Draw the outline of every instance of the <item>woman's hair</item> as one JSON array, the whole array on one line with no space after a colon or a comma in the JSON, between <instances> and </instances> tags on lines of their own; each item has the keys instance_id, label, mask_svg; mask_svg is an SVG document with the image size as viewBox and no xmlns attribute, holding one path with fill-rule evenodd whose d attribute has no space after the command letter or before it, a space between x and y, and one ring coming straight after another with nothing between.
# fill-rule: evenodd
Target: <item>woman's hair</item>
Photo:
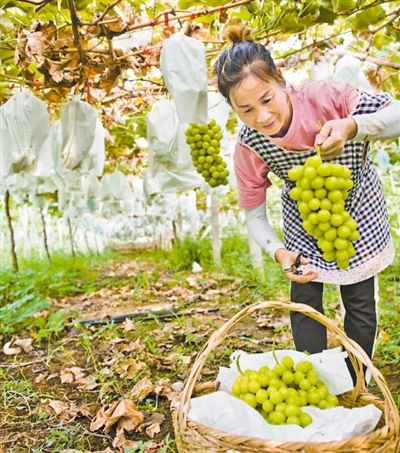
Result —
<instances>
[{"instance_id":1,"label":"woman's hair","mask_svg":"<svg viewBox=\"0 0 400 453\"><path fill-rule=\"evenodd\" d=\"M265 47L265 46L250 39L250 29L240 26L229 26L226 31L226 39L231 44L229 48L221 53L213 67L213 71L217 78L217 83L220 93L224 96L228 103L231 103L230 98L230 94L233 88L237 86L244 78L251 74L261 80L269 83L275 81L282 85L285 85L285 80L277 69L269 51Z\"/></svg>"}]
</instances>

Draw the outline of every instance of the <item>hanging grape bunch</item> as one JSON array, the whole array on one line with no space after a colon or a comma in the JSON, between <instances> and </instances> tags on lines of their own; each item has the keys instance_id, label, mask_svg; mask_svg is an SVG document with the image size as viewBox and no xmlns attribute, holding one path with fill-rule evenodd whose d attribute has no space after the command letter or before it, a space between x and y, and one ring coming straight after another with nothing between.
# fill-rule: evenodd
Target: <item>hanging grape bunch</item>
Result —
<instances>
[{"instance_id":1,"label":"hanging grape bunch","mask_svg":"<svg viewBox=\"0 0 400 453\"><path fill-rule=\"evenodd\" d=\"M186 142L190 148L190 152L193 164L197 171L211 187L215 187L228 184L229 171L226 164L220 154L220 142L222 138L221 126L217 124L215 119L211 119L208 124L204 124L190 123L185 132L186 136Z\"/></svg>"},{"instance_id":2,"label":"hanging grape bunch","mask_svg":"<svg viewBox=\"0 0 400 453\"><path fill-rule=\"evenodd\" d=\"M241 399L254 408L271 424L277 425L292 424L305 427L312 423L312 417L306 412L301 407L310 406L322 409L333 408L339 406L339 401L336 395L330 393L328 388L319 377L311 362L307 360L302 361L294 365L293 359L289 356L285 356L273 367L263 366L258 370L246 370L237 377L232 386L231 394Z\"/></svg>"},{"instance_id":3,"label":"hanging grape bunch","mask_svg":"<svg viewBox=\"0 0 400 453\"><path fill-rule=\"evenodd\" d=\"M319 154L308 158L303 165L296 165L287 172L290 180L297 183L290 191L290 197L297 202L297 206L303 221L302 226L307 233L317 239L317 244L323 254L323 259L327 262L336 262L339 269L346 269L349 265L349 259L355 255L355 250L353 244L360 236L357 223L345 209L345 201L348 196L348 192L353 186L350 169L340 164L331 162L323 162Z\"/></svg>"}]
</instances>

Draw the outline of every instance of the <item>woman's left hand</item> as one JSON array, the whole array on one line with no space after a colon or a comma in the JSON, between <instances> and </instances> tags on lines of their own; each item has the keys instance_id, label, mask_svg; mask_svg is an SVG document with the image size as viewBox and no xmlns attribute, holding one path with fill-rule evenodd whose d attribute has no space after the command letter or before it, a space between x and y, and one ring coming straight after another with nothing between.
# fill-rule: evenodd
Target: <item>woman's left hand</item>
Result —
<instances>
[{"instance_id":1,"label":"woman's left hand","mask_svg":"<svg viewBox=\"0 0 400 453\"><path fill-rule=\"evenodd\" d=\"M300 258L299 265L306 265L310 262L306 258L297 252L292 252L282 248L281 248L276 251L275 255L275 259L281 266L286 278L291 281L299 283L307 283L314 280L318 277L318 273L316 271L310 270L305 273L296 272L296 261Z\"/></svg>"},{"instance_id":2,"label":"woman's left hand","mask_svg":"<svg viewBox=\"0 0 400 453\"><path fill-rule=\"evenodd\" d=\"M346 117L348 118L327 121L322 127L320 131L316 136L315 141L316 150L318 147L322 160L330 160L336 157L342 153L345 143L356 135L357 131L357 125L352 117Z\"/></svg>"}]
</instances>

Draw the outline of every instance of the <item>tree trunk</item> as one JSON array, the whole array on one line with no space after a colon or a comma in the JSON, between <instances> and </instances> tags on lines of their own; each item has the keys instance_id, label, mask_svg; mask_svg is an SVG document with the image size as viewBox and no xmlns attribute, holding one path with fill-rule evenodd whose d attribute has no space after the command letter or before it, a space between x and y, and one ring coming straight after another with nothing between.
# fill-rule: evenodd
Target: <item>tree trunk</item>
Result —
<instances>
[{"instance_id":1,"label":"tree trunk","mask_svg":"<svg viewBox=\"0 0 400 453\"><path fill-rule=\"evenodd\" d=\"M7 189L5 196L5 209L7 221L10 233L11 251L13 270L16 274L19 270L17 256L15 250L15 242L11 216L10 211L10 194L8 190Z\"/></svg>"}]
</instances>

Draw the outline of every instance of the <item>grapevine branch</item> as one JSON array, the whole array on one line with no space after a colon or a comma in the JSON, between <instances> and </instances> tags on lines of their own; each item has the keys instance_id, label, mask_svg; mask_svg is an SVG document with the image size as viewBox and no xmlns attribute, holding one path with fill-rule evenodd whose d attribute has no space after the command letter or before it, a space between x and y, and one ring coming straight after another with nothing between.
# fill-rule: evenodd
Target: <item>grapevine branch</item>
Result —
<instances>
[{"instance_id":1,"label":"grapevine branch","mask_svg":"<svg viewBox=\"0 0 400 453\"><path fill-rule=\"evenodd\" d=\"M71 17L73 34L74 38L74 45L77 47L79 55L80 62L81 64L85 64L87 59L83 49L81 45L79 35L79 31L78 27L80 23L80 20L77 13L76 6L74 2L74 0L68 0L68 4L70 12Z\"/></svg>"},{"instance_id":2,"label":"grapevine branch","mask_svg":"<svg viewBox=\"0 0 400 453\"><path fill-rule=\"evenodd\" d=\"M136 24L128 28L125 32L129 31L128 32L143 28L149 27L153 27L159 24L160 19L164 20L165 14L170 14L174 17L169 18L169 22L176 21L180 21L187 18L193 19L202 15L206 14L210 14L221 11L221 9L225 10L254 2L256 0L241 0L237 1L234 1L225 5L212 8L208 8L201 12L197 12L191 11L183 14L175 15L175 10L164 12L158 15L153 19L147 22L140 24Z\"/></svg>"}]
</instances>

